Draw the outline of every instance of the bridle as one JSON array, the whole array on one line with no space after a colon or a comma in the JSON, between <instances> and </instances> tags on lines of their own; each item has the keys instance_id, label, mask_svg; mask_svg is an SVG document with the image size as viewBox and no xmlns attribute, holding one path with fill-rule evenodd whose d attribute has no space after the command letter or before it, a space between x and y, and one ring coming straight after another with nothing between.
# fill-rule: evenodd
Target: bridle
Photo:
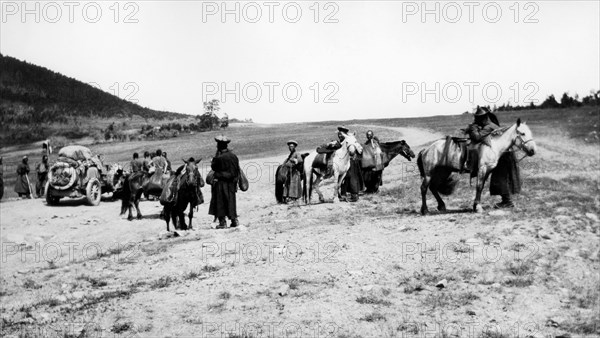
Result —
<instances>
[{"instance_id":1,"label":"bridle","mask_svg":"<svg viewBox=\"0 0 600 338\"><path fill-rule=\"evenodd\" d=\"M520 150L526 153L525 154L522 158L521 158L517 160L517 163L521 162L524 158L528 156L527 153L529 152L524 149L524 147L525 145L530 142L533 141L533 138L529 139L530 140L525 141L522 136L519 132L520 131L516 130L517 134L517 136L513 142L512 146L515 146ZM521 142L518 144L516 144L517 139L518 140Z\"/></svg>"}]
</instances>

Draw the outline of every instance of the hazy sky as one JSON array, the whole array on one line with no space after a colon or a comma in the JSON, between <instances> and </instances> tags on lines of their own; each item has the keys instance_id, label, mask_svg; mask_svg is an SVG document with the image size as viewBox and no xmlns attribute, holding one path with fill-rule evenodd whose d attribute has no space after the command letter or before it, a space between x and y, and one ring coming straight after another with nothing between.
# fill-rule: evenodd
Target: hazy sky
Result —
<instances>
[{"instance_id":1,"label":"hazy sky","mask_svg":"<svg viewBox=\"0 0 600 338\"><path fill-rule=\"evenodd\" d=\"M53 70L85 82L95 83L102 89L151 108L193 114L201 112L203 99L223 99L222 110L231 117L248 118L264 123L384 117L402 117L461 113L478 105L510 102L527 105L527 99L543 100L549 93L559 97L565 91L587 95L591 89L600 89L600 9L598 1L548 1L444 2L356 1L237 2L163 1L124 2L26 2L2 1L0 36L0 52Z\"/></svg>"}]
</instances>

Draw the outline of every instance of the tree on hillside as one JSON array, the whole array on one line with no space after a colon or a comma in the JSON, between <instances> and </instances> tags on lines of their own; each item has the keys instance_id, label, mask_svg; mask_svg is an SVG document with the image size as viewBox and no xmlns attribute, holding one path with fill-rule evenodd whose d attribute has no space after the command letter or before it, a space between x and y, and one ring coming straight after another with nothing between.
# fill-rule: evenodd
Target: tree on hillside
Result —
<instances>
[{"instance_id":1,"label":"tree on hillside","mask_svg":"<svg viewBox=\"0 0 600 338\"><path fill-rule=\"evenodd\" d=\"M219 100L214 99L203 103L204 113L196 118L200 120L198 124L201 130L211 130L216 129L222 127L222 122L217 113L220 109L220 104Z\"/></svg>"},{"instance_id":2,"label":"tree on hillside","mask_svg":"<svg viewBox=\"0 0 600 338\"><path fill-rule=\"evenodd\" d=\"M556 108L560 107L560 105L556 100L554 96L555 95L550 95L540 106L540 108Z\"/></svg>"},{"instance_id":3,"label":"tree on hillside","mask_svg":"<svg viewBox=\"0 0 600 338\"><path fill-rule=\"evenodd\" d=\"M223 128L227 128L229 124L229 119L227 114L225 113L221 119L220 120L220 127Z\"/></svg>"}]
</instances>

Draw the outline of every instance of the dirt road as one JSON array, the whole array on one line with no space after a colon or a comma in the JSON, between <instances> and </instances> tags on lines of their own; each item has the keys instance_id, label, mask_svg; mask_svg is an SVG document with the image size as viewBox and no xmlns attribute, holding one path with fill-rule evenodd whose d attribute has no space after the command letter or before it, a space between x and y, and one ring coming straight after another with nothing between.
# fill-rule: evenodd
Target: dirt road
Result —
<instances>
[{"instance_id":1,"label":"dirt road","mask_svg":"<svg viewBox=\"0 0 600 338\"><path fill-rule=\"evenodd\" d=\"M194 222L195 231L181 232L178 238L166 238L164 221L159 219L160 203L147 201L140 203L144 219L130 222L119 214L120 202L103 202L95 208L74 200L51 208L40 200L11 201L0 203L2 250L2 316L4 334L56 332L79 336L205 336L264 337L268 336L351 337L390 337L436 335L478 336L486 332L535 337L569 331L575 317L564 305L579 312L579 318L594 315L592 307L579 306L584 297L574 295L567 285L574 285L580 294L593 296L597 271L588 261L597 263L598 222L591 216L562 210L563 219L553 215L525 218L521 211L507 212L488 209L493 199L487 195L483 202L488 208L483 216L461 211L470 207L473 193L460 193L448 200L449 213L421 217L416 211L420 206L417 165L402 158L395 159L384 173L384 186L378 195L362 196L358 203L317 204L308 206L276 205L274 197L274 169L287 154L241 162L252 185L247 193L237 193L241 228L216 231L208 211L209 187L203 189L208 203L199 206ZM441 135L418 129L399 128L392 130L412 145L415 152ZM531 196L519 198L518 203L526 204ZM555 222L568 232L557 233ZM463 182L463 192L470 188Z\"/></svg>"}]
</instances>

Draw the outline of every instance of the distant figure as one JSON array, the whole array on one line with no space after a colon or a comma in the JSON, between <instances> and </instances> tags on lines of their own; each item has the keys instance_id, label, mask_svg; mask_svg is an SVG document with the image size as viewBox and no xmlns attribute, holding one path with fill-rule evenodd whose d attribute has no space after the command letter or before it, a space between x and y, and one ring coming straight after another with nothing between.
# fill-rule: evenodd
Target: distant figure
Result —
<instances>
[{"instance_id":1,"label":"distant figure","mask_svg":"<svg viewBox=\"0 0 600 338\"><path fill-rule=\"evenodd\" d=\"M130 163L131 171L133 173L139 172L143 170L144 165L143 161L139 159L139 155L136 151L133 155L133 159Z\"/></svg>"},{"instance_id":2,"label":"distant figure","mask_svg":"<svg viewBox=\"0 0 600 338\"><path fill-rule=\"evenodd\" d=\"M142 167L143 171L148 173L150 171L151 163L150 153L147 151L145 151L144 154L143 165Z\"/></svg>"},{"instance_id":3,"label":"distant figure","mask_svg":"<svg viewBox=\"0 0 600 338\"><path fill-rule=\"evenodd\" d=\"M160 175L164 174L166 172L167 166L167 162L165 158L163 157L161 149L157 149L157 150L154 157L152 158L152 162L155 168L155 172L160 173Z\"/></svg>"},{"instance_id":4,"label":"distant figure","mask_svg":"<svg viewBox=\"0 0 600 338\"><path fill-rule=\"evenodd\" d=\"M291 201L297 201L302 195L302 176L303 160L301 155L296 150L298 143L291 139L287 144L291 153L284 162L283 165L288 167L286 184L284 185L283 194L284 202L287 203Z\"/></svg>"},{"instance_id":5,"label":"distant figure","mask_svg":"<svg viewBox=\"0 0 600 338\"><path fill-rule=\"evenodd\" d=\"M167 152L163 152L162 155L165 159L167 164L167 168L166 169L167 173L171 173L172 171L171 161L169 160L167 156Z\"/></svg>"},{"instance_id":6,"label":"distant figure","mask_svg":"<svg viewBox=\"0 0 600 338\"><path fill-rule=\"evenodd\" d=\"M219 225L215 228L220 229L226 228L226 216L231 220L231 227L236 227L239 225L236 205L236 196L238 181L240 170L238 157L228 150L228 144L231 141L226 137L222 135L215 138L217 145L217 151L215 157L212 159L211 168L214 172L214 178L211 191L211 199L209 209L209 214L215 216L219 221Z\"/></svg>"},{"instance_id":7,"label":"distant figure","mask_svg":"<svg viewBox=\"0 0 600 338\"><path fill-rule=\"evenodd\" d=\"M20 197L25 197L29 198L31 193L28 176L29 171L30 173L30 168L28 164L28 157L24 156L21 164L19 164L16 171L18 176L16 181L14 190L18 195Z\"/></svg>"},{"instance_id":8,"label":"distant figure","mask_svg":"<svg viewBox=\"0 0 600 338\"><path fill-rule=\"evenodd\" d=\"M48 175L49 169L48 156L43 154L42 158L42 162L36 165L37 178L36 189L36 194L39 199L45 195L45 186L47 182Z\"/></svg>"},{"instance_id":9,"label":"distant figure","mask_svg":"<svg viewBox=\"0 0 600 338\"><path fill-rule=\"evenodd\" d=\"M44 155L49 156L52 152L52 147L50 146L50 142L51 141L47 140L42 143L42 155Z\"/></svg>"},{"instance_id":10,"label":"distant figure","mask_svg":"<svg viewBox=\"0 0 600 338\"><path fill-rule=\"evenodd\" d=\"M3 159L4 158L0 157L0 201L2 198L4 193L4 189L3 172L4 168L3 167Z\"/></svg>"}]
</instances>

